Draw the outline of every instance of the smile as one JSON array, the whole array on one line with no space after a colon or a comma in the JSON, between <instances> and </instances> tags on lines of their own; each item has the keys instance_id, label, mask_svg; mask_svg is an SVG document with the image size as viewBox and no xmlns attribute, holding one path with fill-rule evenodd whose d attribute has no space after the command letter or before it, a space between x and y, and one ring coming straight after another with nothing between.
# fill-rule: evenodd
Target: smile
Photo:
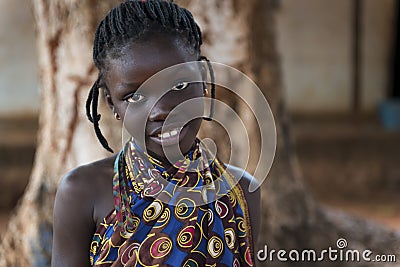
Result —
<instances>
[{"instance_id":1,"label":"smile","mask_svg":"<svg viewBox=\"0 0 400 267\"><path fill-rule=\"evenodd\" d=\"M163 138L166 138L173 137L178 135L180 130L180 128L175 128L171 130L166 132L160 133L157 134L157 137L165 139Z\"/></svg>"},{"instance_id":2,"label":"smile","mask_svg":"<svg viewBox=\"0 0 400 267\"><path fill-rule=\"evenodd\" d=\"M186 126L182 127L176 127L170 128L161 132L161 128L160 131L154 134L149 136L151 140L163 146L175 145L179 143L182 139L184 139L188 130Z\"/></svg>"}]
</instances>

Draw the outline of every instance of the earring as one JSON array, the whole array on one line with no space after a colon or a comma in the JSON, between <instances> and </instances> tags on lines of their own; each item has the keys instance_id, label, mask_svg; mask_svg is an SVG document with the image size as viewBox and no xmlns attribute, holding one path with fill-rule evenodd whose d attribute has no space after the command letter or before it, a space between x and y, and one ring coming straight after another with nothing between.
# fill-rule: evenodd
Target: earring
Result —
<instances>
[{"instance_id":1,"label":"earring","mask_svg":"<svg viewBox=\"0 0 400 267\"><path fill-rule=\"evenodd\" d=\"M208 91L207 86L204 82L203 87L204 88L203 91L204 96L208 95Z\"/></svg>"},{"instance_id":2,"label":"earring","mask_svg":"<svg viewBox=\"0 0 400 267\"><path fill-rule=\"evenodd\" d=\"M205 97L208 93L208 91L206 82L201 83L203 84L203 94Z\"/></svg>"},{"instance_id":3,"label":"earring","mask_svg":"<svg viewBox=\"0 0 400 267\"><path fill-rule=\"evenodd\" d=\"M118 113L116 112L114 112L114 116L116 120L121 120L121 119Z\"/></svg>"}]
</instances>

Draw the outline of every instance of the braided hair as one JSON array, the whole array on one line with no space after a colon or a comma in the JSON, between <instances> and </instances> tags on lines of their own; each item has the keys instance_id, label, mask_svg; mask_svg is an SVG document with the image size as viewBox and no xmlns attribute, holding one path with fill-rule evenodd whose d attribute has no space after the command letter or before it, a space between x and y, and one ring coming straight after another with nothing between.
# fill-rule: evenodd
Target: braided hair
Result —
<instances>
[{"instance_id":1,"label":"braided hair","mask_svg":"<svg viewBox=\"0 0 400 267\"><path fill-rule=\"evenodd\" d=\"M90 122L93 124L96 135L103 147L108 151L113 152L99 127L100 115L98 111L99 91L101 87L107 88L103 79L106 69L106 62L108 57L112 57L119 54L122 48L133 41L141 41L155 32L171 34L181 38L194 53L198 54L198 60L202 60L206 61L210 72L211 84L211 96L213 101L215 97L215 88L214 75L211 64L207 58L201 55L200 47L202 43L202 34L200 29L192 15L188 10L178 6L173 1L157 0L127 0L111 10L99 24L97 27L94 40L93 55L94 62L99 71L99 74L89 93L86 103L86 114ZM212 119L214 107L214 101L211 104L210 116L204 119L210 120Z\"/></svg>"}]
</instances>

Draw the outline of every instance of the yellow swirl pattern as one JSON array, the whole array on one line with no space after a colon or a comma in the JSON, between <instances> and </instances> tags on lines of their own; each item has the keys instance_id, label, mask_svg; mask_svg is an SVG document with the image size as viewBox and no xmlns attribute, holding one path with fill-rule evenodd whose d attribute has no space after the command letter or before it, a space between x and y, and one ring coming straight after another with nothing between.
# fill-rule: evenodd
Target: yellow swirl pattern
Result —
<instances>
[{"instance_id":1,"label":"yellow swirl pattern","mask_svg":"<svg viewBox=\"0 0 400 267\"><path fill-rule=\"evenodd\" d=\"M231 206L236 206L236 198L233 192L234 191L229 191L227 195L229 199L231 204L233 205Z\"/></svg>"},{"instance_id":2,"label":"yellow swirl pattern","mask_svg":"<svg viewBox=\"0 0 400 267\"><path fill-rule=\"evenodd\" d=\"M246 226L243 218L241 217L239 217L236 219L237 223L237 227L239 231L239 236L242 237L246 236Z\"/></svg>"},{"instance_id":3,"label":"yellow swirl pattern","mask_svg":"<svg viewBox=\"0 0 400 267\"><path fill-rule=\"evenodd\" d=\"M190 217L193 214L195 205L194 201L188 198L183 198L178 201L178 202L175 209L175 216L180 219L186 219Z\"/></svg>"},{"instance_id":4,"label":"yellow swirl pattern","mask_svg":"<svg viewBox=\"0 0 400 267\"><path fill-rule=\"evenodd\" d=\"M218 237L216 236L212 236L208 242L208 252L213 258L217 258L222 254L223 250L223 244L222 240Z\"/></svg>"},{"instance_id":5,"label":"yellow swirl pattern","mask_svg":"<svg viewBox=\"0 0 400 267\"><path fill-rule=\"evenodd\" d=\"M143 214L143 218L147 223L156 219L161 215L163 207L163 204L158 200L156 200L152 203L144 210Z\"/></svg>"},{"instance_id":6,"label":"yellow swirl pattern","mask_svg":"<svg viewBox=\"0 0 400 267\"><path fill-rule=\"evenodd\" d=\"M233 229L232 228L228 228L224 230L225 239L226 243L229 249L234 249L235 241L235 233Z\"/></svg>"},{"instance_id":7,"label":"yellow swirl pattern","mask_svg":"<svg viewBox=\"0 0 400 267\"><path fill-rule=\"evenodd\" d=\"M157 238L153 243L150 248L150 254L153 258L157 259L162 258L169 254L172 248L172 241L167 237L159 237L161 238Z\"/></svg>"},{"instance_id":8,"label":"yellow swirl pattern","mask_svg":"<svg viewBox=\"0 0 400 267\"><path fill-rule=\"evenodd\" d=\"M183 228L178 235L177 240L179 246L183 248L189 248L192 246L193 240L193 235L195 228L194 226L188 226L184 228Z\"/></svg>"},{"instance_id":9,"label":"yellow swirl pattern","mask_svg":"<svg viewBox=\"0 0 400 267\"><path fill-rule=\"evenodd\" d=\"M132 218L132 225L129 226L124 223L123 232L122 230L120 234L123 238L128 239L136 232L136 231L140 223L140 218L136 216L135 216L133 217Z\"/></svg>"},{"instance_id":10,"label":"yellow swirl pattern","mask_svg":"<svg viewBox=\"0 0 400 267\"><path fill-rule=\"evenodd\" d=\"M160 217L158 218L157 223L154 227L155 228L162 228L168 223L170 219L171 213L170 209L167 207L166 207Z\"/></svg>"},{"instance_id":11,"label":"yellow swirl pattern","mask_svg":"<svg viewBox=\"0 0 400 267\"><path fill-rule=\"evenodd\" d=\"M133 148L127 151L126 163L122 160L116 160L116 168L118 181L114 181L114 194L121 205L115 207L115 211L106 218L94 235L90 249L90 261L92 265L97 267L126 266L142 266L147 267L178 266L192 267L207 266L239 266L248 267L253 266L253 256L250 223L247 210L247 204L241 188L233 184L234 178L217 160L209 161L209 157L198 147L201 158L196 157L194 152L184 164L176 163L177 173L173 170L169 173L165 167L152 165L142 160L143 156ZM155 181L159 174L167 180L172 179L176 185L167 188ZM206 200L217 196L217 200L201 206L194 205L202 198ZM183 185L188 185L190 197L181 194L176 190ZM154 195L160 196L160 199L143 198L144 191ZM125 191L121 191L121 183L125 183L127 178L129 182ZM201 166L207 166L206 170L196 168L199 161ZM202 191L196 186L203 183ZM141 187L141 191L137 192L135 186ZM188 165L189 161L193 163L193 168ZM126 155L121 152L118 157ZM163 202L166 198L171 202ZM175 199L175 193L180 195ZM232 186L230 191L228 184Z\"/></svg>"}]
</instances>

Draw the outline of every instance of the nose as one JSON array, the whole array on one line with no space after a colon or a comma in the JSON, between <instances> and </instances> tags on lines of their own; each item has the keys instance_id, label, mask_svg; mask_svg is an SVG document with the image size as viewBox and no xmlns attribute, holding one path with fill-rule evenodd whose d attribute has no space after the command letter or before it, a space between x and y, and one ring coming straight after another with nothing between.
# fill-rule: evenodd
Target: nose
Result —
<instances>
[{"instance_id":1,"label":"nose","mask_svg":"<svg viewBox=\"0 0 400 267\"><path fill-rule=\"evenodd\" d=\"M177 102L178 98L175 94L175 97L172 91L168 92L159 99L153 107L149 115L149 121L165 121L168 115L178 104Z\"/></svg>"}]
</instances>

